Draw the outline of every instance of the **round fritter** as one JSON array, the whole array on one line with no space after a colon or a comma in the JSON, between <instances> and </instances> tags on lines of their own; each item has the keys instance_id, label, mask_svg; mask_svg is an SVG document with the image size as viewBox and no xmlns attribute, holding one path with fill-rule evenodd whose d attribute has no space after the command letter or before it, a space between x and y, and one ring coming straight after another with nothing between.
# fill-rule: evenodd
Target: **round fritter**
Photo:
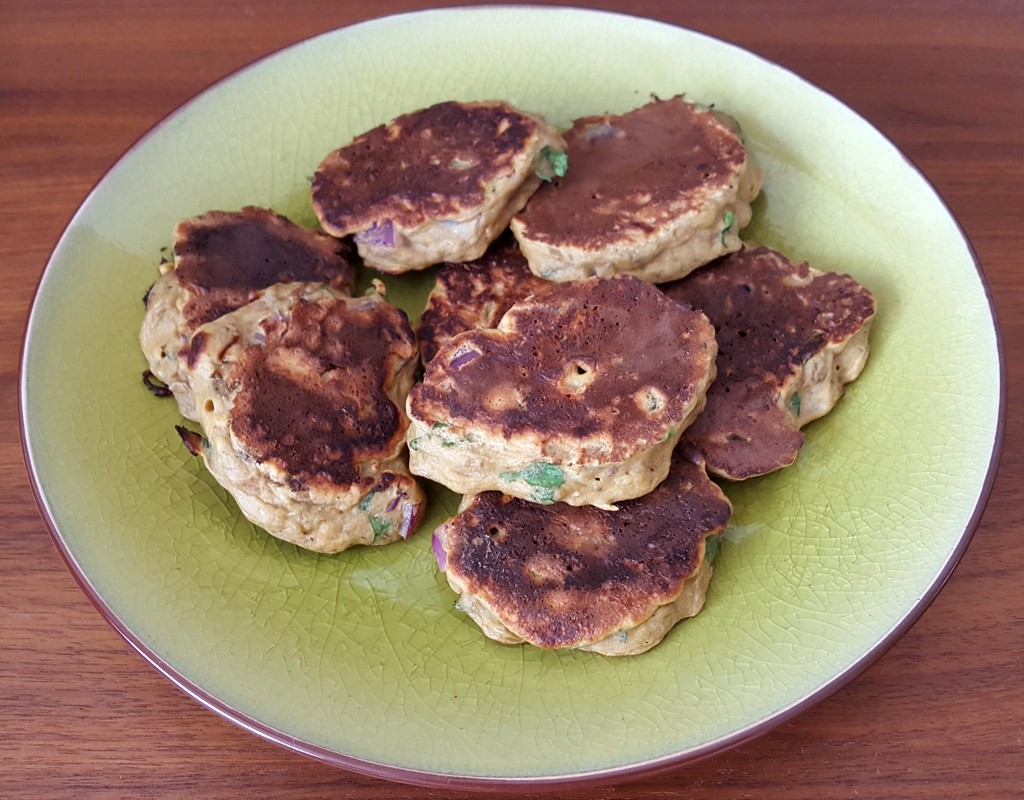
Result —
<instances>
[{"instance_id":1,"label":"round fritter","mask_svg":"<svg viewBox=\"0 0 1024 800\"><path fill-rule=\"evenodd\" d=\"M704 455L710 472L736 480L761 475L792 463L803 443L801 426L830 412L844 392L844 386L860 374L869 355L869 332L877 308L870 292L849 276L815 270L805 263L794 263L781 254L766 247L746 247L703 268L681 280L661 287L671 299L703 311L715 325L719 346L717 379L708 392L706 409L683 436Z\"/></svg>"},{"instance_id":2,"label":"round fritter","mask_svg":"<svg viewBox=\"0 0 1024 800\"><path fill-rule=\"evenodd\" d=\"M429 296L417 330L422 361L425 366L433 357L440 346L459 333L477 328L493 328L513 304L548 286L548 282L533 275L513 239L499 239L480 259L462 264L446 264L438 271L435 285Z\"/></svg>"},{"instance_id":3,"label":"round fritter","mask_svg":"<svg viewBox=\"0 0 1024 800\"><path fill-rule=\"evenodd\" d=\"M140 343L153 375L166 384L177 399L182 414L191 419L197 419L194 404L178 359L179 352L197 328L256 299L265 288L278 283L303 282L323 283L346 292L355 282L354 252L350 244L300 226L270 210L248 206L237 212L213 211L178 223L174 233L173 260L162 267L163 273L146 296L147 309L140 333Z\"/></svg>"},{"instance_id":4,"label":"round fritter","mask_svg":"<svg viewBox=\"0 0 1024 800\"><path fill-rule=\"evenodd\" d=\"M617 501L645 494L666 477L673 448L683 431L703 407L706 388L714 376L716 346L713 329L705 316L669 301L657 288L631 277L595 278L577 283L554 284L509 309L496 329L466 331L444 344L426 368L423 381L412 389L408 403L411 471L465 494L494 490L540 503L592 504L610 509Z\"/></svg>"},{"instance_id":5,"label":"round fritter","mask_svg":"<svg viewBox=\"0 0 1024 800\"><path fill-rule=\"evenodd\" d=\"M183 354L204 435L200 452L211 474L234 496L246 517L275 536L311 550L332 554L355 544L385 544L410 535L423 514L424 496L405 463L404 434L408 423L402 409L417 366L417 349L407 316L375 293L355 299L316 284L284 284L269 288L259 300L199 328Z\"/></svg>"},{"instance_id":6,"label":"round fritter","mask_svg":"<svg viewBox=\"0 0 1024 800\"><path fill-rule=\"evenodd\" d=\"M541 188L510 224L534 273L552 281L576 280L595 275L631 274L650 282L662 282L679 278L720 255L740 248L739 231L751 221L751 203L761 189L762 172L745 148L732 123L721 114L690 103L679 97L653 102L622 115L606 115L579 119L565 136L570 170Z\"/></svg>"},{"instance_id":7,"label":"round fritter","mask_svg":"<svg viewBox=\"0 0 1024 800\"><path fill-rule=\"evenodd\" d=\"M318 168L312 183L312 205L325 231L339 237L352 234L366 264L389 274L417 270L445 261L459 262L477 259L507 226L512 215L520 210L564 151L564 140L541 116L526 113L502 102L444 102L405 115L358 136L353 142L329 154Z\"/></svg>"},{"instance_id":8,"label":"round fritter","mask_svg":"<svg viewBox=\"0 0 1024 800\"><path fill-rule=\"evenodd\" d=\"M633 655L653 648L680 619L696 615L702 607L712 568L706 556L706 539L723 531L730 517L732 507L723 493L708 477L699 458L679 449L667 479L645 497L623 502L617 512L559 504L543 506L491 492L464 498L458 514L435 531L434 547L451 588L460 595L457 605L474 619L488 637L507 644L528 642L539 647L591 650L607 655Z\"/></svg>"}]
</instances>

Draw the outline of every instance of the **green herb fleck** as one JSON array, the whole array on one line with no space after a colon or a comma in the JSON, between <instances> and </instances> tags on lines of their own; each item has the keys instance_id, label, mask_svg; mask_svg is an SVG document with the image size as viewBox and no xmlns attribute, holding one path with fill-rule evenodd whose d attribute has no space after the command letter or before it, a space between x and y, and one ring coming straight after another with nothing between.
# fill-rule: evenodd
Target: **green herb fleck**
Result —
<instances>
[{"instance_id":1,"label":"green herb fleck","mask_svg":"<svg viewBox=\"0 0 1024 800\"><path fill-rule=\"evenodd\" d=\"M712 535L705 538L705 558L708 563L713 563L721 548L721 535Z\"/></svg>"},{"instance_id":2,"label":"green herb fleck","mask_svg":"<svg viewBox=\"0 0 1024 800\"><path fill-rule=\"evenodd\" d=\"M421 438L417 437L412 439L408 443L409 449L418 451L422 445Z\"/></svg>"},{"instance_id":3,"label":"green herb fleck","mask_svg":"<svg viewBox=\"0 0 1024 800\"><path fill-rule=\"evenodd\" d=\"M391 526L391 522L387 519L375 516L370 516L369 522L373 531L375 542L390 531Z\"/></svg>"},{"instance_id":4,"label":"green herb fleck","mask_svg":"<svg viewBox=\"0 0 1024 800\"><path fill-rule=\"evenodd\" d=\"M535 167L535 172L543 181L549 181L556 177L563 177L568 171L568 156L566 152L546 146L541 149L540 156Z\"/></svg>"},{"instance_id":5,"label":"green herb fleck","mask_svg":"<svg viewBox=\"0 0 1024 800\"><path fill-rule=\"evenodd\" d=\"M529 465L519 472L509 473L500 473L499 477L505 481L521 481L534 488L531 492L531 497L535 502L548 504L555 502L555 491L565 483L564 473L560 468L553 464L542 462L536 462Z\"/></svg>"},{"instance_id":6,"label":"green herb fleck","mask_svg":"<svg viewBox=\"0 0 1024 800\"><path fill-rule=\"evenodd\" d=\"M451 448L469 441L468 436L460 436L451 432L452 425L438 420L431 425L430 431L427 435L431 438L439 439L442 448ZM423 442L417 442L415 439L410 442L410 447L415 450L419 449ZM412 442L416 442L415 446Z\"/></svg>"},{"instance_id":7,"label":"green herb fleck","mask_svg":"<svg viewBox=\"0 0 1024 800\"><path fill-rule=\"evenodd\" d=\"M366 511L371 504L375 493L369 493L358 503L357 508L362 511Z\"/></svg>"},{"instance_id":8,"label":"green herb fleck","mask_svg":"<svg viewBox=\"0 0 1024 800\"><path fill-rule=\"evenodd\" d=\"M545 487L535 487L531 492L531 497L534 502L542 504L551 504L555 502L554 489Z\"/></svg>"},{"instance_id":9,"label":"green herb fleck","mask_svg":"<svg viewBox=\"0 0 1024 800\"><path fill-rule=\"evenodd\" d=\"M721 232L720 239L722 245L726 245L726 236L731 229L734 223L734 213L730 210L725 214L724 221L724 226Z\"/></svg>"},{"instance_id":10,"label":"green herb fleck","mask_svg":"<svg viewBox=\"0 0 1024 800\"><path fill-rule=\"evenodd\" d=\"M541 462L536 462L529 465L519 473L519 478L529 485L537 487L556 488L561 487L565 481L563 472L560 468L553 464Z\"/></svg>"},{"instance_id":11,"label":"green herb fleck","mask_svg":"<svg viewBox=\"0 0 1024 800\"><path fill-rule=\"evenodd\" d=\"M789 408L792 414L797 417L800 415L801 405L801 399L799 393L794 393L789 400Z\"/></svg>"}]
</instances>

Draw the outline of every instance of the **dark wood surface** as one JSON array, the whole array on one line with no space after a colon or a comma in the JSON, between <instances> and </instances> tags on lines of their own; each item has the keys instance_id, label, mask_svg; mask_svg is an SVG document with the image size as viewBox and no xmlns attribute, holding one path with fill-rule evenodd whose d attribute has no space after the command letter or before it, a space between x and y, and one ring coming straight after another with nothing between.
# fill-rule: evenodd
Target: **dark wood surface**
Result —
<instances>
[{"instance_id":1,"label":"dark wood surface","mask_svg":"<svg viewBox=\"0 0 1024 800\"><path fill-rule=\"evenodd\" d=\"M416 789L342 771L262 741L200 707L147 665L94 610L59 557L36 508L21 453L17 412L18 359L26 312L50 251L88 190L136 139L193 94L258 57L322 31L381 15L436 4L385 0L372 4L338 0L225 0L216 4L198 0L5 0L0 6L0 305L0 505L0 798L352 798L451 797L450 791ZM666 20L729 40L795 70L857 110L889 136L931 179L969 235L994 294L1003 334L1009 394L1002 462L986 512L966 554L938 598L908 634L861 676L812 709L753 742L689 767L605 789L558 792L563 797L654 798L1004 798L1024 796L1024 516L1019 490L1024 474L1020 380L1024 359L1024 8L1019 0L836 3L826 0L703 2L648 1L579 3ZM941 331L936 331L936 357L941 357Z\"/></svg>"}]
</instances>

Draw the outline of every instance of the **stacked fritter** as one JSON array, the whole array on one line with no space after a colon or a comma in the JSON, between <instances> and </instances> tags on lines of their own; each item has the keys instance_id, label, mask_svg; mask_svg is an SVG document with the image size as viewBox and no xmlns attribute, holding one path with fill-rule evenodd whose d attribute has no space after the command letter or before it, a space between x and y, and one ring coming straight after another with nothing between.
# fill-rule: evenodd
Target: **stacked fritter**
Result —
<instances>
[{"instance_id":1,"label":"stacked fritter","mask_svg":"<svg viewBox=\"0 0 1024 800\"><path fill-rule=\"evenodd\" d=\"M181 221L175 228L172 258L161 265L161 275L145 297L147 310L139 337L152 374L172 391L183 415L196 421L197 413L179 355L198 328L257 299L267 288L280 283L305 282L326 284L347 294L356 280L356 267L351 244L301 227L268 209L249 206L238 212L211 211L198 217Z\"/></svg>"},{"instance_id":2,"label":"stacked fritter","mask_svg":"<svg viewBox=\"0 0 1024 800\"><path fill-rule=\"evenodd\" d=\"M522 112L503 102L456 103L444 102L400 117L363 134L326 157L315 174L312 186L312 204L325 231L339 237L352 235L367 266L395 274L425 268L444 261L459 262L479 258L548 175L558 168L550 162L565 150L561 135L540 116Z\"/></svg>"},{"instance_id":3,"label":"stacked fritter","mask_svg":"<svg viewBox=\"0 0 1024 800\"><path fill-rule=\"evenodd\" d=\"M714 322L719 349L717 379L710 389L705 410L684 437L706 460L709 471L728 479L740 480L768 473L793 463L804 440L800 429L807 423L830 412L842 395L846 384L856 379L864 367L869 353L869 333L876 309L873 295L849 276L822 272L804 263L795 263L767 247L744 246L741 250L662 288L668 297L687 306L701 309Z\"/></svg>"},{"instance_id":4,"label":"stacked fritter","mask_svg":"<svg viewBox=\"0 0 1024 800\"><path fill-rule=\"evenodd\" d=\"M827 413L865 364L875 299L849 276L822 272L740 239L763 179L732 118L679 97L653 101L625 114L584 117L562 134L542 118L501 102L439 103L370 130L324 158L313 180L311 201L324 233L302 230L267 212L218 213L179 225L174 265L151 292L142 338L154 374L168 383L185 414L200 421L205 435L183 435L250 519L281 538L324 552L404 538L416 527L425 501L413 474L464 495L459 511L434 532L433 549L461 608L495 641L623 655L642 653L656 645L677 622L700 612L712 573L712 554L733 510L710 472L724 480L747 479L792 464L803 442L802 425ZM404 315L378 292L353 299L355 249L364 266L396 275L436 266L436 279L415 338ZM243 223L256 233L230 233Z\"/></svg>"},{"instance_id":5,"label":"stacked fritter","mask_svg":"<svg viewBox=\"0 0 1024 800\"><path fill-rule=\"evenodd\" d=\"M297 225L268 210L249 207L239 212L211 212L177 225L173 259L149 293L140 339L152 373L166 383L184 415L201 423L202 434L178 427L190 452L203 458L211 474L232 494L245 516L277 537L318 552L334 553L356 544L385 544L410 536L426 509L422 489L408 471L405 454L405 399L414 378L418 354L415 335L404 312L388 304L379 291L356 299L349 295L357 270L349 245Z\"/></svg>"},{"instance_id":6,"label":"stacked fritter","mask_svg":"<svg viewBox=\"0 0 1024 800\"><path fill-rule=\"evenodd\" d=\"M712 571L707 541L726 527L732 508L719 487L709 480L700 460L681 447L673 458L669 475L646 496L621 503L617 511L602 510L594 506L542 505L492 491L465 497L458 514L435 531L434 547L451 587L460 595L459 605L491 639L508 644L528 642L540 647L588 650L607 655L629 655L643 652L658 644L676 623L701 611Z\"/></svg>"},{"instance_id":7,"label":"stacked fritter","mask_svg":"<svg viewBox=\"0 0 1024 800\"><path fill-rule=\"evenodd\" d=\"M734 251L740 246L739 231L751 221L751 202L759 194L763 173L744 147L735 122L722 114L676 97L649 103L628 113L577 119L565 136L570 169L541 189L524 210L512 219L511 227L534 273L558 281L629 273L652 283L677 279L722 254Z\"/></svg>"},{"instance_id":8,"label":"stacked fritter","mask_svg":"<svg viewBox=\"0 0 1024 800\"><path fill-rule=\"evenodd\" d=\"M376 293L353 299L322 285L284 284L267 290L258 300L197 330L184 357L204 436L201 453L211 474L233 495L247 518L280 538L318 552L334 553L356 544L386 544L409 536L422 515L424 494L406 468L404 438L407 422L400 408L412 384L417 363L415 339L405 314Z\"/></svg>"}]
</instances>

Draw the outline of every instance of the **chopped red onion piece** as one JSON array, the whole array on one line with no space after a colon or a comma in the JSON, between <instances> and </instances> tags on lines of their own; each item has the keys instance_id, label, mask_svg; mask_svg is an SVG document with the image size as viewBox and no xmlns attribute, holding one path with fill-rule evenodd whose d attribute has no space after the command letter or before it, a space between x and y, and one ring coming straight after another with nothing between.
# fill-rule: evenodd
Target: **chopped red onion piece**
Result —
<instances>
[{"instance_id":1,"label":"chopped red onion piece","mask_svg":"<svg viewBox=\"0 0 1024 800\"><path fill-rule=\"evenodd\" d=\"M402 539L408 539L413 532L417 515L418 505L414 503L404 503L402 510L402 519L399 533Z\"/></svg>"},{"instance_id":2,"label":"chopped red onion piece","mask_svg":"<svg viewBox=\"0 0 1024 800\"><path fill-rule=\"evenodd\" d=\"M599 124L595 124L587 127L584 134L584 138L589 141L602 138L617 137L621 136L621 130L606 122Z\"/></svg>"},{"instance_id":3,"label":"chopped red onion piece","mask_svg":"<svg viewBox=\"0 0 1024 800\"><path fill-rule=\"evenodd\" d=\"M445 572L446 568L446 554L442 546L439 538L436 532L432 534L432 548L440 570L441 572Z\"/></svg>"},{"instance_id":4,"label":"chopped red onion piece","mask_svg":"<svg viewBox=\"0 0 1024 800\"><path fill-rule=\"evenodd\" d=\"M393 247L395 242L394 237L394 227L392 221L389 219L379 224L375 222L370 228L355 235L353 240L359 244L386 247Z\"/></svg>"},{"instance_id":5,"label":"chopped red onion piece","mask_svg":"<svg viewBox=\"0 0 1024 800\"><path fill-rule=\"evenodd\" d=\"M452 370L457 371L471 362L481 355L478 351L472 349L468 349L455 356L452 360L449 365Z\"/></svg>"}]
</instances>

